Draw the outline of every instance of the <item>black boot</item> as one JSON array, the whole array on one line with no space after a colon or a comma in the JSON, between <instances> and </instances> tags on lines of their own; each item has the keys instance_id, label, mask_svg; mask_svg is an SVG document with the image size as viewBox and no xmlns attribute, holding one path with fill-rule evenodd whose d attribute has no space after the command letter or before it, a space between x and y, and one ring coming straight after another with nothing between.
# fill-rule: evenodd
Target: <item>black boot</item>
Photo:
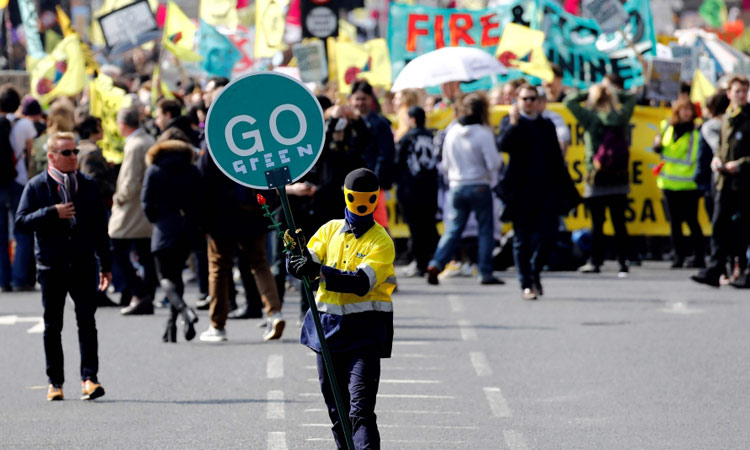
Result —
<instances>
[{"instance_id":1,"label":"black boot","mask_svg":"<svg viewBox=\"0 0 750 450\"><path fill-rule=\"evenodd\" d=\"M199 320L197 315L193 309L186 306L180 312L182 318L182 322L184 329L184 336L187 341L191 340L195 337L196 333L194 325Z\"/></svg>"},{"instance_id":2,"label":"black boot","mask_svg":"<svg viewBox=\"0 0 750 450\"><path fill-rule=\"evenodd\" d=\"M166 328L162 337L163 342L168 343L173 343L177 342L177 325L176 327L177 312L174 308L170 307L170 314L166 324Z\"/></svg>"}]
</instances>

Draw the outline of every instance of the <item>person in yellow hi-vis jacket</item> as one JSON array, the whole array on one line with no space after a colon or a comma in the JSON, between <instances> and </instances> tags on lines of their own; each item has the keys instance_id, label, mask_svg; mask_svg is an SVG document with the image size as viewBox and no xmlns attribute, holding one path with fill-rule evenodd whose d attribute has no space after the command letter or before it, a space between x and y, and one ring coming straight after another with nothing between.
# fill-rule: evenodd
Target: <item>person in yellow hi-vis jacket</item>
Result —
<instances>
[{"instance_id":1,"label":"person in yellow hi-vis jacket","mask_svg":"<svg viewBox=\"0 0 750 450\"><path fill-rule=\"evenodd\" d=\"M395 251L393 242L384 227L374 222L373 215L378 199L380 183L375 174L367 169L356 169L347 175L344 189L346 201L345 219L332 220L321 227L310 240L302 256L292 256L287 263L289 273L298 278L306 276L313 280L319 277L316 304L333 362L335 375L351 423L353 441L357 449L380 449L380 439L374 411L380 378L380 358L390 358L393 338L393 309L391 295L396 285L394 265ZM320 383L338 448L345 448L346 443L321 353L321 349L311 312L304 317L300 341L317 353L317 364Z\"/></svg>"},{"instance_id":2,"label":"person in yellow hi-vis jacket","mask_svg":"<svg viewBox=\"0 0 750 450\"><path fill-rule=\"evenodd\" d=\"M702 195L695 180L698 157L698 150L700 138L700 130L695 126L696 112L694 105L688 100L683 99L673 103L671 117L660 124L660 133L655 136L653 143L653 150L661 155L662 162L657 168L657 185L663 192L670 218L671 236L673 247L673 257L672 268L681 268L686 261L686 256L693 256L692 260L687 262L689 267L705 268L704 239L698 219L699 200ZM687 223L690 230L690 245L682 232L682 223Z\"/></svg>"}]
</instances>

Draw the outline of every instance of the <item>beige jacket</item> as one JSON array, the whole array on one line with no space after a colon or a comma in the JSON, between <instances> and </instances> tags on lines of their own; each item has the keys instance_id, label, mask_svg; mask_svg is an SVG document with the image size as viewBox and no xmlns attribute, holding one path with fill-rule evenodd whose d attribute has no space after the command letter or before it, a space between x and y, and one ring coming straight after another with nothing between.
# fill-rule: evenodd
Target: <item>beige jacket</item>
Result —
<instances>
[{"instance_id":1,"label":"beige jacket","mask_svg":"<svg viewBox=\"0 0 750 450\"><path fill-rule=\"evenodd\" d=\"M142 128L140 128L126 138L124 149L124 159L117 178L115 193L113 197L112 212L108 229L110 237L114 239L127 239L150 238L152 233L152 225L148 220L141 206L141 195L143 180L146 168L145 154L156 141Z\"/></svg>"}]
</instances>

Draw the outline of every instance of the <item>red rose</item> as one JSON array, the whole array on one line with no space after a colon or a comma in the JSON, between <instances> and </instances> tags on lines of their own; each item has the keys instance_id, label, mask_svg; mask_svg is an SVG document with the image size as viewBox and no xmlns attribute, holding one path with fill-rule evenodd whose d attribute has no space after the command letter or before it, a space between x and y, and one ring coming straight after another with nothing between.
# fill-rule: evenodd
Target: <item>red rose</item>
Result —
<instances>
[{"instance_id":1,"label":"red rose","mask_svg":"<svg viewBox=\"0 0 750 450\"><path fill-rule=\"evenodd\" d=\"M258 196L256 196L258 204L262 206L266 204L266 200L263 195L259 194L256 195Z\"/></svg>"}]
</instances>

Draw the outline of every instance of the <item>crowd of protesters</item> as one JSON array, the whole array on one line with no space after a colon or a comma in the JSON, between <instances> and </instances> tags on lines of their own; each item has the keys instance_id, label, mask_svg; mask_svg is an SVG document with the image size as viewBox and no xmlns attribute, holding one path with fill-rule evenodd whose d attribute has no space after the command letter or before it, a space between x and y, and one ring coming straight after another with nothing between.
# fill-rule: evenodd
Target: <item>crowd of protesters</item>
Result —
<instances>
[{"instance_id":1,"label":"crowd of protesters","mask_svg":"<svg viewBox=\"0 0 750 450\"><path fill-rule=\"evenodd\" d=\"M45 116L38 102L7 85L0 87L0 148L0 170L0 292L33 290L38 279L42 291L50 397L62 396L60 332L65 293L75 300L81 340L83 393L93 398L104 394L97 380L96 331L93 314L97 306L121 306L123 316L153 314L155 305L169 307L170 314L162 336L165 342L176 342L179 320L186 341L196 337L197 314L184 298L183 270L190 264L201 293L194 307L209 310L210 325L198 337L205 342L227 341L227 319L265 317L263 340L280 339L286 323L280 311L285 294L286 269L277 239L271 238L254 190L236 184L222 174L207 151L203 126L210 104L229 80L215 77L203 84L185 79L174 99L162 98L152 107L142 91L150 92L150 79L130 76L115 77L115 83L130 93L132 105L117 112L117 126L124 140L122 163L109 164L96 143L104 135L100 119L90 116L87 96L54 100ZM344 180L353 169L368 168L376 175L381 188L373 219L388 229L385 195L395 184L397 200L410 231L408 276L421 276L434 285L453 268L475 264L481 285L505 284L493 274L500 235L499 220L513 224L512 251L523 299L533 301L544 294L541 277L562 227L562 218L583 201L592 219L590 256L579 272L601 273L608 244L603 231L607 209L615 232L614 244L619 276L627 277L630 242L624 220L628 202L629 122L641 93L624 89L619 78L610 75L584 92L564 89L558 69L554 80L537 87L518 79L488 92L462 93L459 82L444 83L440 96L409 89L384 98L365 81L355 81L347 98L319 93L326 124L324 149L317 163L305 177L287 187L293 214L306 237L328 222L345 217ZM742 137L750 132L747 79L734 75L703 109L683 98L674 102L652 145L663 161L655 172L670 217L674 267L703 268L692 280L717 287L725 280L736 287L749 287L747 256L750 221L750 148ZM583 193L577 191L565 165L565 155L572 133L560 115L546 109L547 102L563 102L583 129L586 174ZM713 225L708 266L705 239L697 220L699 199L703 197ZM427 129L428 113L449 108L455 119L443 130ZM509 104L509 112L495 131L489 124L490 107ZM245 306L238 305L235 272L239 273L246 296ZM441 238L436 227L440 215L445 227ZM683 222L689 226L690 238L682 236ZM119 293L119 299L111 300L107 294ZM93 281L100 274L99 292Z\"/></svg>"}]
</instances>

